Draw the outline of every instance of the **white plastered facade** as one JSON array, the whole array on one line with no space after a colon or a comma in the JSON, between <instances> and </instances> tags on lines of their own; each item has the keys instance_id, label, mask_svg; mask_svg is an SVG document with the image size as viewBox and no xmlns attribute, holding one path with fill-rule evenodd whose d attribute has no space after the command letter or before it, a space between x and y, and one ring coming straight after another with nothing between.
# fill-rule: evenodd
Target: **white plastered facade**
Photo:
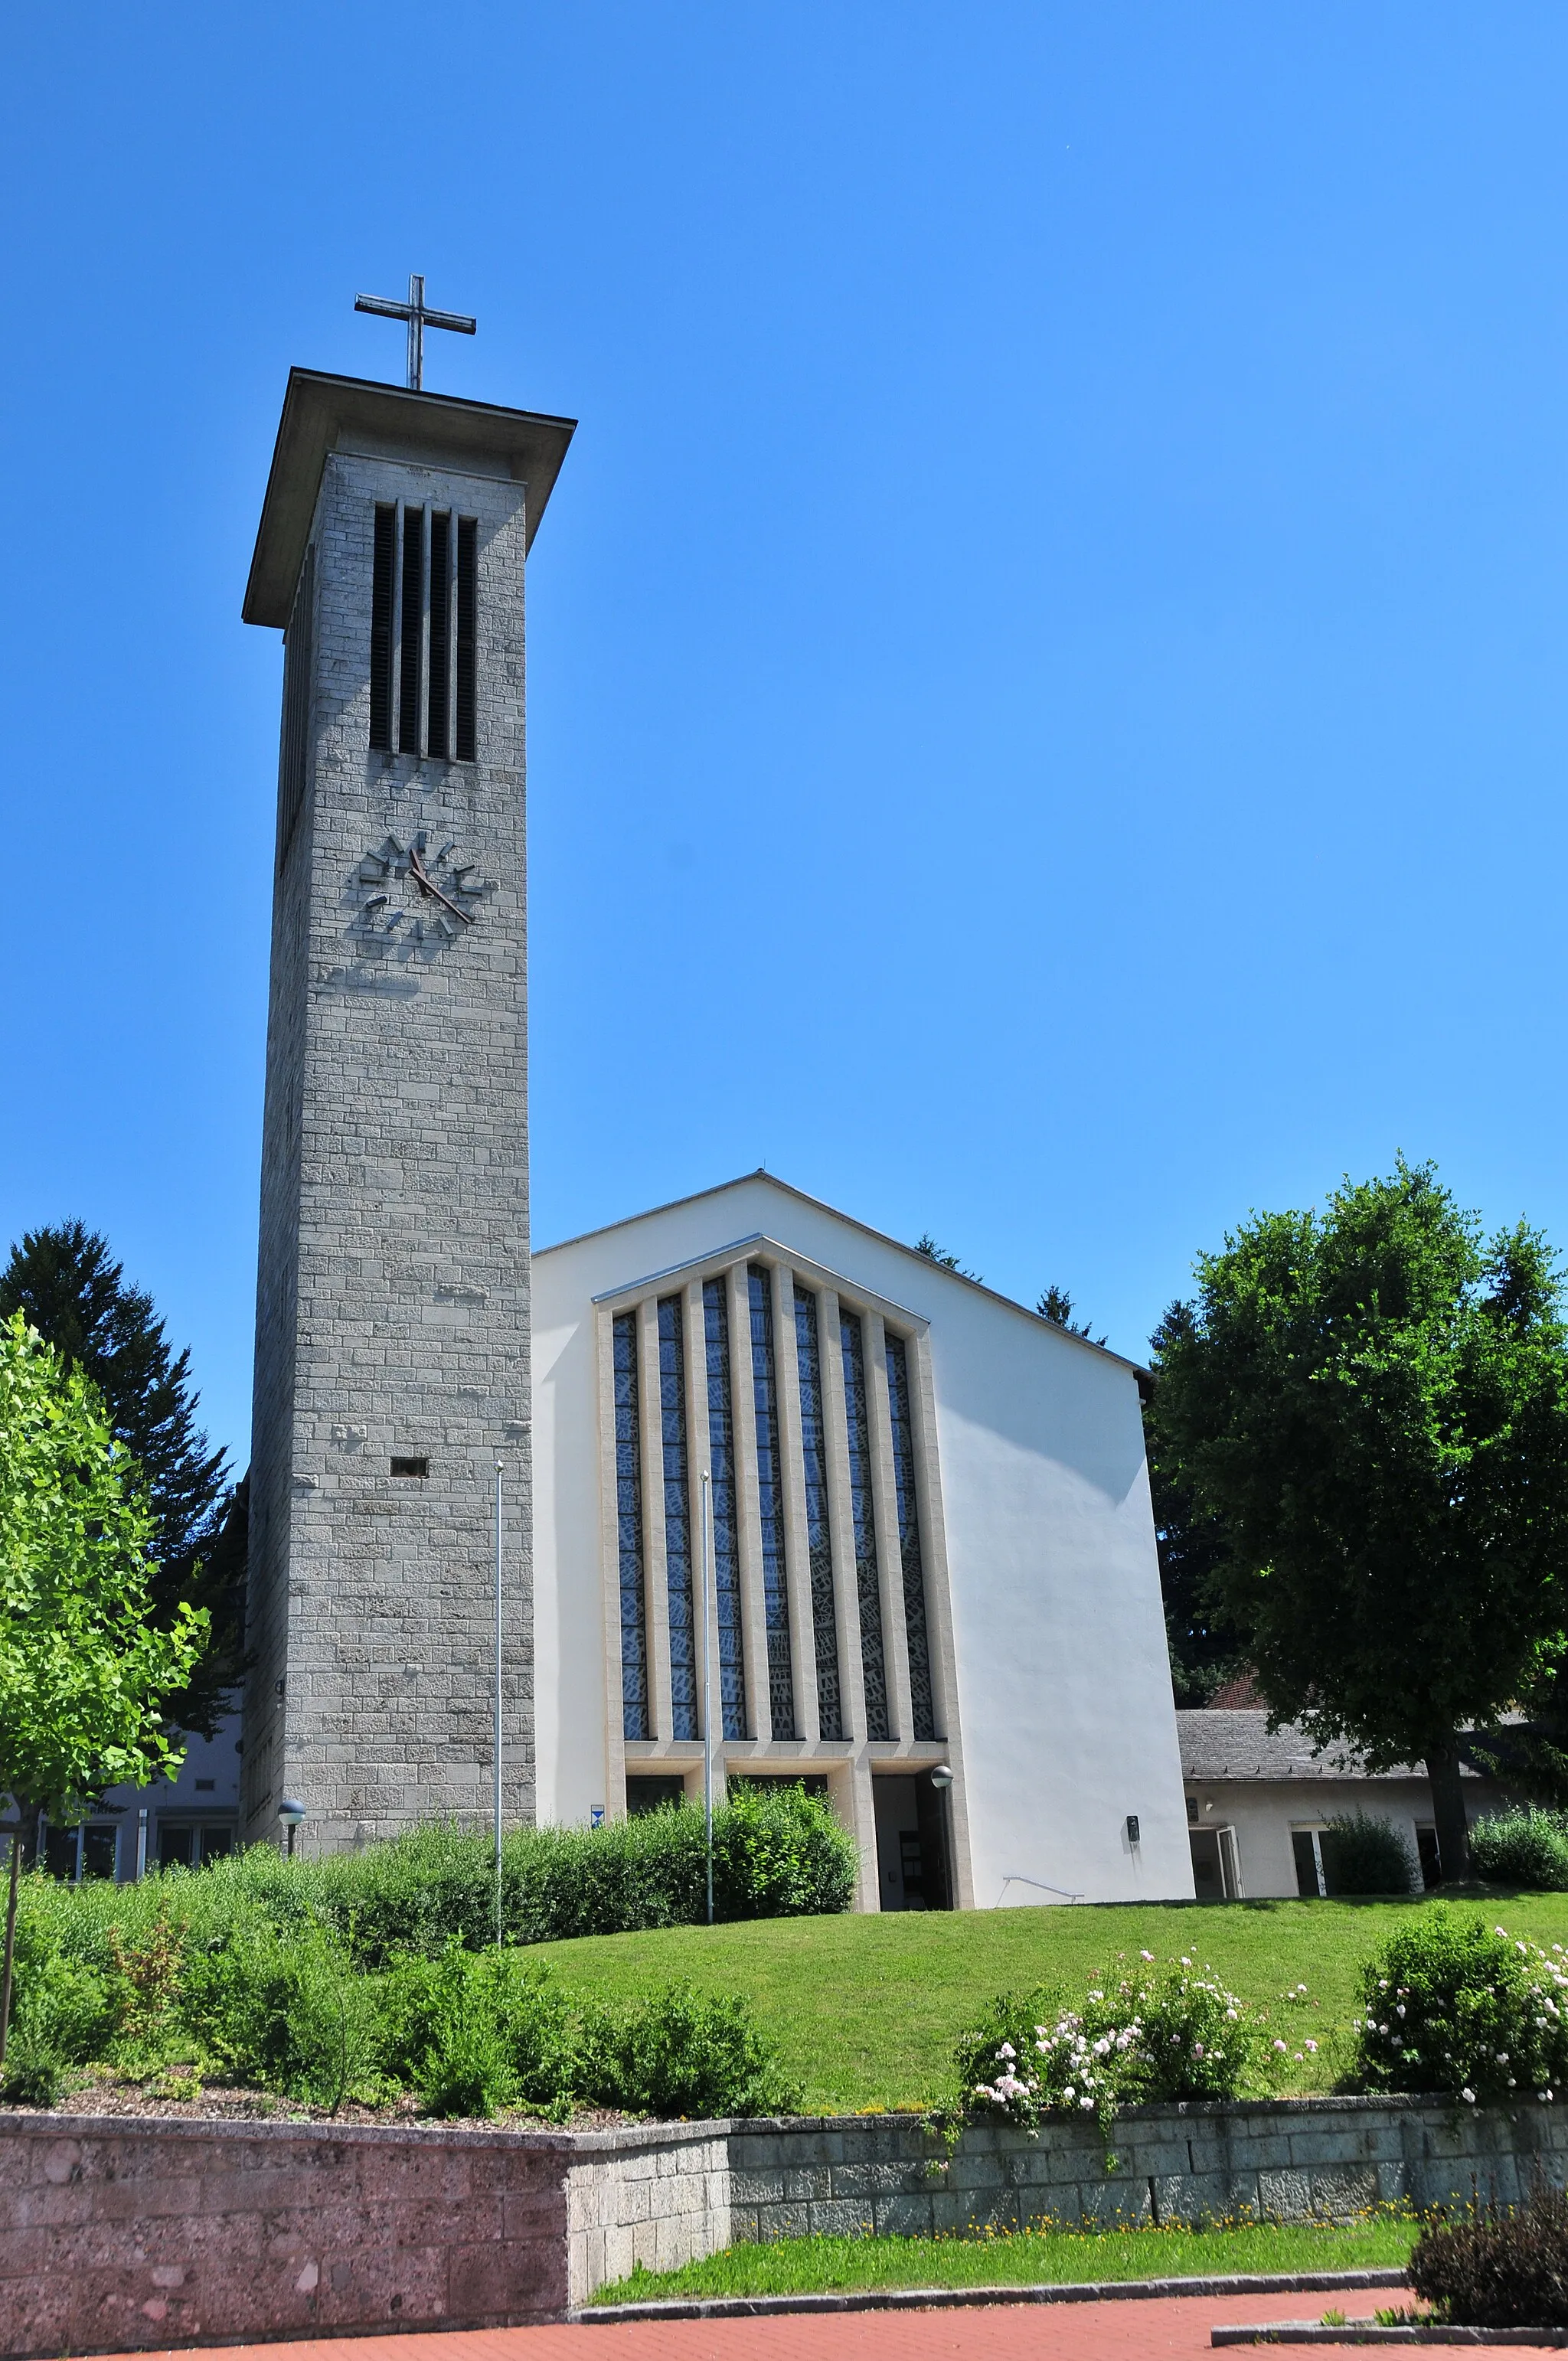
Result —
<instances>
[{"instance_id":1,"label":"white plastered facade","mask_svg":"<svg viewBox=\"0 0 1568 2361\"><path fill-rule=\"evenodd\" d=\"M703 1290L721 1281L729 1315L747 1734L723 1741L725 1773L819 1775L861 1851L861 1908L885 1906L897 1876L886 1861L891 1803L948 1764L947 1898L960 1907L1191 1896L1193 1883L1135 1367L760 1173L534 1254L532 1321L538 1820L575 1825L625 1809L627 1777L679 1776L693 1794L701 1783L701 1738L675 1735L663 1509L669 1452L659 1424L659 1303L683 1343L684 1456L694 1515L707 1441ZM771 1303L794 1734L772 1730L748 1274L763 1272ZM636 1339L646 1737L624 1735L613 1329ZM793 1306L796 1289L812 1297L821 1342L818 1537L827 1510L842 1736L823 1736L817 1687L822 1590L811 1583L809 1476ZM930 1735L917 1734L920 1647L908 1598L901 1531L912 1488L897 1488L886 1340L904 1350L931 1699ZM839 1343L841 1311L864 1340L866 1447L855 1461ZM868 1736L868 1693L876 1691L861 1609L881 1630L888 1735Z\"/></svg>"}]
</instances>

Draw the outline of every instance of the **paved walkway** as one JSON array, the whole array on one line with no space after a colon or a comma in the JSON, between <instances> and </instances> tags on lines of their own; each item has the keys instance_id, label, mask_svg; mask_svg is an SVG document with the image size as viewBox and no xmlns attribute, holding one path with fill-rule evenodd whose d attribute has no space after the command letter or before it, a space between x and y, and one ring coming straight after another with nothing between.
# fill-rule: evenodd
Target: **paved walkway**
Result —
<instances>
[{"instance_id":1,"label":"paved walkway","mask_svg":"<svg viewBox=\"0 0 1568 2361\"><path fill-rule=\"evenodd\" d=\"M360 2337L206 2350L200 2361L1135 2361L1150 2356L1189 2361L1211 2355L1210 2328L1223 2322L1318 2318L1330 2303L1368 2313L1388 2295L1297 2295L1209 2297L835 2315L795 2315L717 2322L649 2323ZM1367 2355L1365 2346L1316 2346L1314 2353Z\"/></svg>"}]
</instances>

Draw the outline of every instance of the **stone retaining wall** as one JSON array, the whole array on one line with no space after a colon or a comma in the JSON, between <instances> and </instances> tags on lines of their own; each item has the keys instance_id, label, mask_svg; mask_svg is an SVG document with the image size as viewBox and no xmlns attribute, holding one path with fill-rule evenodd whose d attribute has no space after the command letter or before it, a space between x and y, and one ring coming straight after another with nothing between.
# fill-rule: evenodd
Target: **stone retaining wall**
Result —
<instances>
[{"instance_id":1,"label":"stone retaining wall","mask_svg":"<svg viewBox=\"0 0 1568 2361\"><path fill-rule=\"evenodd\" d=\"M806 2234L1010 2229L1043 2220L1188 2220L1241 2211L1322 2219L1399 2198L1421 2206L1489 2193L1516 2198L1538 2160L1555 2181L1568 2180L1568 2117L1552 2106L1457 2112L1432 2101L1328 2100L1180 2105L1133 2111L1115 2125L1115 2173L1092 2127L1053 2125L1036 2140L1000 2128L968 2132L951 2158L908 2116L644 2125L592 2133L0 2114L0 2356L38 2356L409 2329L500 2326L558 2318L639 2263L667 2268L738 2241Z\"/></svg>"},{"instance_id":2,"label":"stone retaining wall","mask_svg":"<svg viewBox=\"0 0 1568 2361\"><path fill-rule=\"evenodd\" d=\"M729 2243L727 2126L647 2125L599 2135L8 2114L0 2117L0 2355L43 2356L404 2330L510 2325L555 2319L637 2259L667 2268Z\"/></svg>"},{"instance_id":3,"label":"stone retaining wall","mask_svg":"<svg viewBox=\"0 0 1568 2361\"><path fill-rule=\"evenodd\" d=\"M1453 2109L1431 2101L1319 2098L1311 2101L1210 2103L1132 2109L1113 2125L1114 2173L1107 2173L1105 2145L1094 2125L1054 2124L1036 2140L1008 2127L969 2130L949 2161L913 2118L787 2120L736 2125L729 2139L732 2237L765 2241L813 2233L906 2235L1017 2229L1043 2222L1190 2222L1245 2212L1290 2219L1343 2218L1381 2202L1405 2201L1420 2208L1495 2191L1505 2202L1516 2200L1538 2158L1554 2180L1568 2178L1568 2110L1531 2103L1510 2111Z\"/></svg>"}]
</instances>

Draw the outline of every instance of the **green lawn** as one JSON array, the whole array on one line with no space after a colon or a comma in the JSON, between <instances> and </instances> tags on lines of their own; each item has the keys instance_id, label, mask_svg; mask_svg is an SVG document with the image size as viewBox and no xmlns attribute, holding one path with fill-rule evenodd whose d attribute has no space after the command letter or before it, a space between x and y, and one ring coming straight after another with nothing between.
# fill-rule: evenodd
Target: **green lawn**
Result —
<instances>
[{"instance_id":1,"label":"green lawn","mask_svg":"<svg viewBox=\"0 0 1568 2361\"><path fill-rule=\"evenodd\" d=\"M538 1947L537 1956L571 1989L609 1996L683 1978L704 1989L744 1993L804 2091L808 2112L924 2106L948 2090L954 2041L1000 1992L1047 1983L1075 1996L1098 1971L1147 1948L1161 1963L1183 1954L1212 1968L1244 1996L1271 2007L1287 1987L1306 1982L1309 1998L1290 2018L1291 2035L1312 2034L1321 2047L1288 2088L1331 2088L1343 2063L1342 2041L1361 1963L1420 1902L1285 1901L1230 1905L1069 1905L949 1914L851 1915L592 1938ZM1568 1941L1568 1894L1493 1895L1477 1904L1490 1922L1545 1943Z\"/></svg>"},{"instance_id":2,"label":"green lawn","mask_svg":"<svg viewBox=\"0 0 1568 2361\"><path fill-rule=\"evenodd\" d=\"M1162 2229L1092 2232L1032 2232L970 2238L923 2239L817 2236L738 2246L665 2274L639 2271L592 2298L598 2304L685 2297L753 2296L878 2287L926 2288L1084 2282L1248 2273L1323 2272L1405 2264L1420 2225L1409 2219L1383 2215L1348 2226L1311 2224L1259 2224L1230 2229Z\"/></svg>"}]
</instances>

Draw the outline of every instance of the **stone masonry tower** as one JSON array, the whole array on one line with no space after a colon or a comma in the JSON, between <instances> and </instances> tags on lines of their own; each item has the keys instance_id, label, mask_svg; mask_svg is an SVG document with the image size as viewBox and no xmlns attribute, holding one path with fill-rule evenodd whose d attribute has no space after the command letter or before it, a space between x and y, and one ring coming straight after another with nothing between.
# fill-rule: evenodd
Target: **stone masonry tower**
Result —
<instances>
[{"instance_id":1,"label":"stone masonry tower","mask_svg":"<svg viewBox=\"0 0 1568 2361\"><path fill-rule=\"evenodd\" d=\"M565 420L295 368L291 374L244 608L245 620L286 633L263 1148L255 1380L248 1639L256 1656L245 1712L241 1841L274 1838L285 1793L308 1806L307 1849L336 1850L434 1816L488 1813L493 1772L494 1464L505 1462L505 1803L509 1821L533 1819L524 786L524 562L574 428Z\"/></svg>"}]
</instances>

